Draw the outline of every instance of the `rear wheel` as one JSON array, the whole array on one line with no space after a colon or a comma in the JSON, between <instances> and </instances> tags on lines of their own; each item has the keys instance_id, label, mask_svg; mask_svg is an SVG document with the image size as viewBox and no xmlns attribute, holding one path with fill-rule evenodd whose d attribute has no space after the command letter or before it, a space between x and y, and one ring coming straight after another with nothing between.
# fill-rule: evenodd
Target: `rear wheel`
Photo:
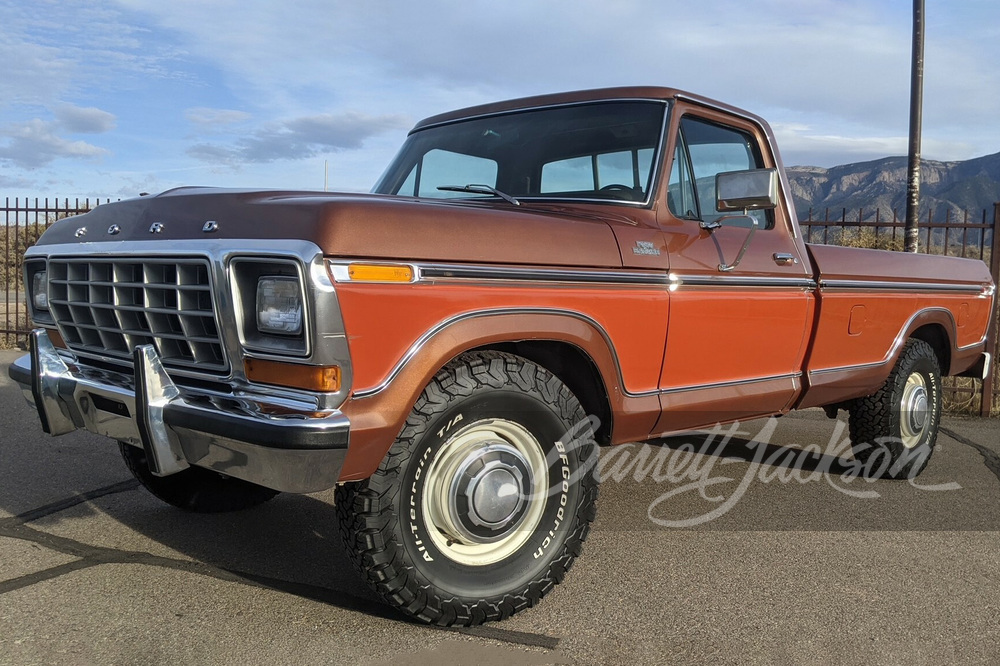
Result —
<instances>
[{"instance_id":1,"label":"rear wheel","mask_svg":"<svg viewBox=\"0 0 1000 666\"><path fill-rule=\"evenodd\" d=\"M940 423L941 407L941 377L938 359L931 346L922 340L912 339L907 342L891 374L881 388L874 395L852 401L849 410L849 427L854 456L863 466L863 472L866 477L899 479L916 477L926 466L933 452Z\"/></svg>"},{"instance_id":2,"label":"rear wheel","mask_svg":"<svg viewBox=\"0 0 1000 666\"><path fill-rule=\"evenodd\" d=\"M372 478L338 488L336 505L348 550L366 580L384 600L416 619L441 625L470 625L503 618L532 605L559 583L580 552L594 516L598 486L592 469L598 454L591 427L578 400L553 374L523 358L497 352L477 352L464 355L443 369L423 392L400 435Z\"/></svg>"},{"instance_id":3,"label":"rear wheel","mask_svg":"<svg viewBox=\"0 0 1000 666\"><path fill-rule=\"evenodd\" d=\"M199 513L211 513L235 511L254 507L275 497L279 491L228 476L206 469L192 466L178 473L163 477L154 476L151 472L143 449L119 441L121 453L126 465L138 481L156 497L167 503L184 510Z\"/></svg>"}]
</instances>

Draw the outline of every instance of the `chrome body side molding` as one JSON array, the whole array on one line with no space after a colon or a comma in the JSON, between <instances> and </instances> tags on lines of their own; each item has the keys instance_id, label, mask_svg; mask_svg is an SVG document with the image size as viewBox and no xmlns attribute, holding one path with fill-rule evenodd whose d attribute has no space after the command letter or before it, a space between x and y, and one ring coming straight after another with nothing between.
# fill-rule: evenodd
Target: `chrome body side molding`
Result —
<instances>
[{"instance_id":1,"label":"chrome body side molding","mask_svg":"<svg viewBox=\"0 0 1000 666\"><path fill-rule=\"evenodd\" d=\"M985 296L993 295L980 283L973 284L947 283L867 280L833 280L821 279L819 285L820 291L887 291L967 293Z\"/></svg>"}]
</instances>

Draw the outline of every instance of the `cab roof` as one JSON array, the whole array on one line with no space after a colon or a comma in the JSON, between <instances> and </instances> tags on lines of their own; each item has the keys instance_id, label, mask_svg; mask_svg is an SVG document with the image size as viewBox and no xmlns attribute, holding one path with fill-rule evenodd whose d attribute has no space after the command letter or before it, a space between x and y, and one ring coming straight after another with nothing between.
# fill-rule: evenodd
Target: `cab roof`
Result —
<instances>
[{"instance_id":1,"label":"cab roof","mask_svg":"<svg viewBox=\"0 0 1000 666\"><path fill-rule=\"evenodd\" d=\"M668 100L681 99L724 110L762 122L760 118L741 109L704 97L672 88L652 86L629 86L594 89L548 94L520 98L464 108L432 116L419 121L414 127L412 132L431 126L486 115L540 107L596 101L629 99L652 100L664 101Z\"/></svg>"}]
</instances>

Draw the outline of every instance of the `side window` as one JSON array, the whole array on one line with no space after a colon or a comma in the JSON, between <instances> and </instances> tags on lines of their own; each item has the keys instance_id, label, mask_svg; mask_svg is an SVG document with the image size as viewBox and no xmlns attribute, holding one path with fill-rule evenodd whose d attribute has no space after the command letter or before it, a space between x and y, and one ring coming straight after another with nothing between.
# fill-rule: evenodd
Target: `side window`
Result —
<instances>
[{"instance_id":1,"label":"side window","mask_svg":"<svg viewBox=\"0 0 1000 666\"><path fill-rule=\"evenodd\" d=\"M680 218L696 218L705 221L714 221L728 214L716 211L716 175L725 172L760 168L764 166L760 151L753 137L746 132L690 117L683 117L680 123L680 132L668 190L668 204L672 213ZM766 211L751 211L750 215L756 219L761 229L770 228L772 216ZM688 203L692 198L695 205L693 209Z\"/></svg>"},{"instance_id":2,"label":"side window","mask_svg":"<svg viewBox=\"0 0 1000 666\"><path fill-rule=\"evenodd\" d=\"M399 191L400 194L412 194L416 196L441 198L468 197L468 194L438 190L438 186L459 186L471 184L481 184L496 186L498 168L495 160L439 149L434 149L427 152L421 161L407 177Z\"/></svg>"},{"instance_id":3,"label":"side window","mask_svg":"<svg viewBox=\"0 0 1000 666\"><path fill-rule=\"evenodd\" d=\"M699 209L694 187L694 181L692 177L686 148L682 133L678 138L668 186L668 207L677 218L694 219L699 219Z\"/></svg>"}]
</instances>

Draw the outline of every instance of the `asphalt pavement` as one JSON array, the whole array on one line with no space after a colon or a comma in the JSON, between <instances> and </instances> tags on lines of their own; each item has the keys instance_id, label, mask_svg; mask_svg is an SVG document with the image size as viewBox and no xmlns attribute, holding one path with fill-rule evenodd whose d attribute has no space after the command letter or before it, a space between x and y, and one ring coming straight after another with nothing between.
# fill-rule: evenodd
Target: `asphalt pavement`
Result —
<instances>
[{"instance_id":1,"label":"asphalt pavement","mask_svg":"<svg viewBox=\"0 0 1000 666\"><path fill-rule=\"evenodd\" d=\"M332 491L306 496L283 495L254 510L222 515L190 515L163 504L135 484L111 441L79 431L53 439L42 434L33 412L7 376L7 365L21 352L0 352L0 664L478 664L595 664L776 663L921 664L1000 663L1000 421L946 416L929 468L914 482L864 481L847 450L846 425L813 410L650 444L604 450L598 517L582 555L564 581L536 607L501 623L456 632L411 624L377 602L352 571L336 528Z\"/></svg>"}]
</instances>

